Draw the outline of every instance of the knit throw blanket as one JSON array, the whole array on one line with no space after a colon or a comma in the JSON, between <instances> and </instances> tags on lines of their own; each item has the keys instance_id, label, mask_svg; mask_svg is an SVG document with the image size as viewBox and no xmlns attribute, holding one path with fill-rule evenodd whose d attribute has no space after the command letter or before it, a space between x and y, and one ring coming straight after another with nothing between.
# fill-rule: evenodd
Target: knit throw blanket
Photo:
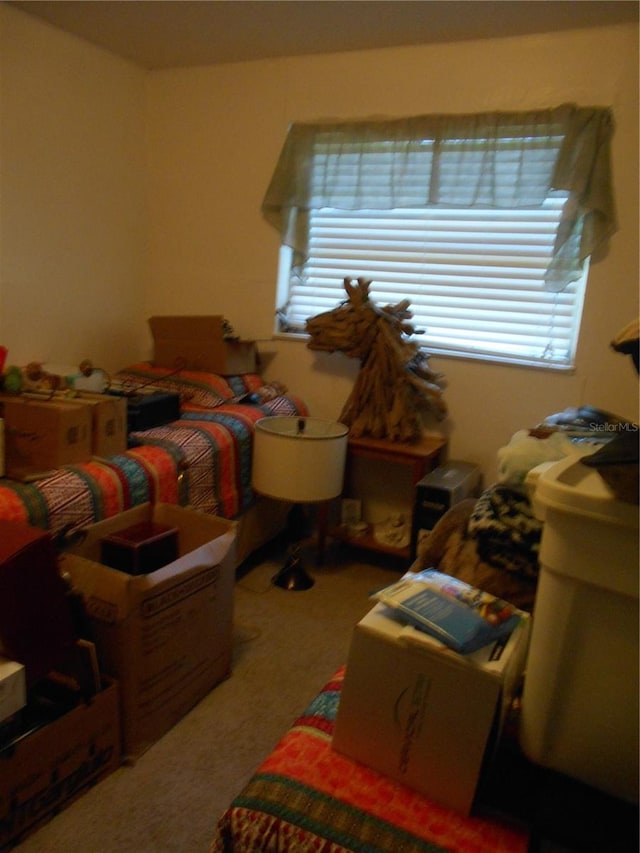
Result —
<instances>
[{"instance_id":1,"label":"knit throw blanket","mask_svg":"<svg viewBox=\"0 0 640 853\"><path fill-rule=\"evenodd\" d=\"M479 498L469 520L467 533L475 539L478 554L481 558L494 567L526 577L536 578L538 574L538 558L542 527L542 523L534 516L529 500L524 492L497 484L486 490Z\"/></svg>"}]
</instances>

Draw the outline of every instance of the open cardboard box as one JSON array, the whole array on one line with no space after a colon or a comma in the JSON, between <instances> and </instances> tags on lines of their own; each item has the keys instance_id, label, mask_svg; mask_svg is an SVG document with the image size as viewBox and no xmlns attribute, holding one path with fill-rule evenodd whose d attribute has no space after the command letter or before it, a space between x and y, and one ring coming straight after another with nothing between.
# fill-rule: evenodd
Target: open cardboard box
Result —
<instances>
[{"instance_id":1,"label":"open cardboard box","mask_svg":"<svg viewBox=\"0 0 640 853\"><path fill-rule=\"evenodd\" d=\"M209 316L159 316L148 318L154 341L154 355L153 362L155 366L174 370L178 368L212 372L223 375L233 375L257 372L256 342L224 339L224 319L220 314Z\"/></svg>"},{"instance_id":2,"label":"open cardboard box","mask_svg":"<svg viewBox=\"0 0 640 853\"><path fill-rule=\"evenodd\" d=\"M120 723L117 683L106 680L105 687L86 703L81 702L74 708L53 721L17 740L6 749L0 749L0 850L8 849L41 826L120 765Z\"/></svg>"},{"instance_id":3,"label":"open cardboard box","mask_svg":"<svg viewBox=\"0 0 640 853\"><path fill-rule=\"evenodd\" d=\"M530 621L526 613L504 646L494 643L466 656L447 649L424 633L395 619L384 605L378 604L356 625L352 638L343 688L333 738L335 749L423 793L432 799L465 815L471 810L484 759L495 742L511 700L522 676L528 645Z\"/></svg>"},{"instance_id":4,"label":"open cardboard box","mask_svg":"<svg viewBox=\"0 0 640 853\"><path fill-rule=\"evenodd\" d=\"M144 504L112 518L89 526L85 540L61 558L61 569L69 573L75 587L81 591L86 605L102 670L119 680L121 690L124 755L130 759L139 756L168 730L219 682L230 674L231 666L236 523L169 504ZM178 528L179 559L147 575L132 576L99 563L100 541L104 536L146 520Z\"/></svg>"}]
</instances>

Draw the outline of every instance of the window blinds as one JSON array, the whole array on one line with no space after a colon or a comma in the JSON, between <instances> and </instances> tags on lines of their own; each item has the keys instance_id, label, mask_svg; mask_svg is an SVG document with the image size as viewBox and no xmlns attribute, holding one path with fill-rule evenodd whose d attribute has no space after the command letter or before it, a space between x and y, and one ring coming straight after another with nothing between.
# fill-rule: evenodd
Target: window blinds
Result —
<instances>
[{"instance_id":1,"label":"window blinds","mask_svg":"<svg viewBox=\"0 0 640 853\"><path fill-rule=\"evenodd\" d=\"M566 194L554 192L541 207L521 209L454 208L437 207L379 211L369 210L349 211L326 208L310 211L307 261L291 275L285 323L290 330L303 331L306 319L336 306L345 296L342 279L361 276L372 279L371 296L379 304L390 304L409 298L418 340L431 352L473 356L560 367L572 364L584 290L584 276L558 293L545 290L543 284Z\"/></svg>"},{"instance_id":2,"label":"window blinds","mask_svg":"<svg viewBox=\"0 0 640 853\"><path fill-rule=\"evenodd\" d=\"M571 203L566 204L545 278L545 288L558 291L583 275L585 263L598 247L605 247L617 227L611 181L610 144L614 126L611 109L564 104L558 107L532 111L426 115L392 119L291 124L262 204L263 217L280 233L282 245L292 248L295 265L303 263L307 253L310 212L322 208L387 210L411 207L442 206L532 207L541 205L551 190L568 191Z\"/></svg>"},{"instance_id":3,"label":"window blinds","mask_svg":"<svg viewBox=\"0 0 640 853\"><path fill-rule=\"evenodd\" d=\"M611 189L609 151L613 122L608 109L570 105L532 112L418 116L399 119L291 125L261 208L264 216L280 232L282 249L278 286L278 315L283 331L303 331L306 319L344 300L343 278L361 276L372 279L371 298L383 303L409 299L420 339L430 351L566 368L573 364L590 255L615 232L615 212Z\"/></svg>"}]
</instances>

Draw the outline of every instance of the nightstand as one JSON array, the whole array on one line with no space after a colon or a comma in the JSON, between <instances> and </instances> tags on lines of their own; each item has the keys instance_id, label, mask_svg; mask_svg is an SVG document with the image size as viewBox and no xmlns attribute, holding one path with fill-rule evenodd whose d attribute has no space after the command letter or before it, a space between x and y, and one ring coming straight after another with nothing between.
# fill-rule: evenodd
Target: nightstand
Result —
<instances>
[{"instance_id":1,"label":"nightstand","mask_svg":"<svg viewBox=\"0 0 640 853\"><path fill-rule=\"evenodd\" d=\"M404 496L405 512L412 512L415 505L415 488L419 480L443 461L446 441L443 437L425 435L418 441L411 443L404 443L368 438L350 438L348 442L343 490L342 497L347 498L358 498L357 485L354 481L354 469L359 460L374 461L385 470L387 466L402 466L409 475L409 493ZM408 560L411 553L410 543L398 547L387 544L374 536L374 525L369 523L364 531L356 535L345 525L340 523L334 524L329 523L329 512L323 511L318 521L318 550L319 560L323 559L326 540L328 536L361 548L389 554ZM412 520L409 516L408 522L410 530Z\"/></svg>"}]
</instances>

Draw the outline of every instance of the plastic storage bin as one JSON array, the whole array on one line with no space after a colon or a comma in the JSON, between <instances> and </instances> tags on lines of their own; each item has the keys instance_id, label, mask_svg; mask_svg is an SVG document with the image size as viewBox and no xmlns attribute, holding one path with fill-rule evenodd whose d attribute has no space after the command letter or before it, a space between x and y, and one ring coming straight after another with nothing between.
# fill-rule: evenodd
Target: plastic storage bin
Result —
<instances>
[{"instance_id":1,"label":"plastic storage bin","mask_svg":"<svg viewBox=\"0 0 640 853\"><path fill-rule=\"evenodd\" d=\"M617 501L598 473L572 456L548 467L539 477L533 499L535 512L544 522L540 554L541 567L523 695L520 736L523 749L532 761L566 774L607 793L634 802L638 800L638 668L639 664L638 599L638 506Z\"/></svg>"}]
</instances>

